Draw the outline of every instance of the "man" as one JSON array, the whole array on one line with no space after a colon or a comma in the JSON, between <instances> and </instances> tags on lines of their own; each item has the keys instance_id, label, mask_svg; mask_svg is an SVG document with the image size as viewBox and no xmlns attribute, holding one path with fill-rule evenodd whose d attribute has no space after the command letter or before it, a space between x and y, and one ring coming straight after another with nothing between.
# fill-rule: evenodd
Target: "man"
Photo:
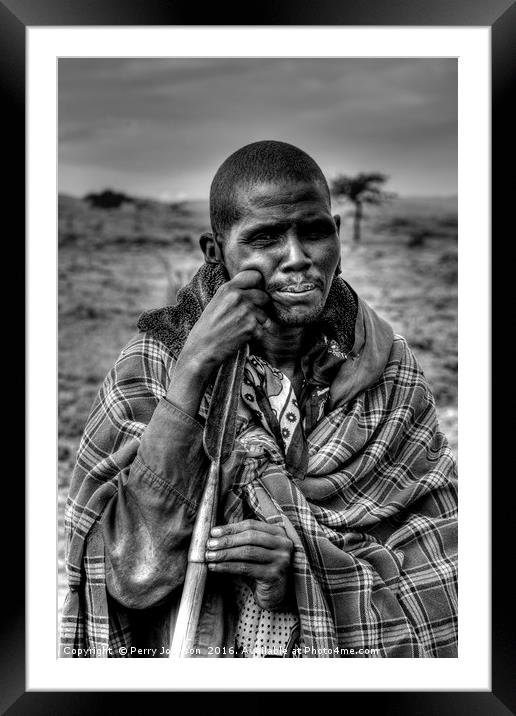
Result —
<instances>
[{"instance_id":1,"label":"man","mask_svg":"<svg viewBox=\"0 0 516 716\"><path fill-rule=\"evenodd\" d=\"M62 655L115 656L166 656L184 581L188 548L209 464L203 448L203 435L215 378L222 363L244 345L249 350L238 398L235 445L222 466L219 518L205 549L209 573L193 656L410 657L457 656L456 533L456 469L446 438L439 432L432 394L410 348L340 277L339 217L332 215L328 185L318 165L303 151L279 141L255 142L233 153L217 171L210 190L211 233L200 237L206 263L179 295L177 305L142 315L137 336L125 347L97 395L80 446L66 510L67 562L70 589L63 611L61 643Z\"/></svg>"}]
</instances>

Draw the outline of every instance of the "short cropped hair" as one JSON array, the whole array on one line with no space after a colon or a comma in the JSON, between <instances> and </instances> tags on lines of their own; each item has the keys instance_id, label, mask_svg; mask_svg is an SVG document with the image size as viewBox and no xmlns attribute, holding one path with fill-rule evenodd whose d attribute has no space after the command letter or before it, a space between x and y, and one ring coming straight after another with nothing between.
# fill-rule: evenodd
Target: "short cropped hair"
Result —
<instances>
[{"instance_id":1,"label":"short cropped hair","mask_svg":"<svg viewBox=\"0 0 516 716\"><path fill-rule=\"evenodd\" d=\"M239 149L229 156L218 169L211 184L210 193L210 220L213 233L220 236L230 229L241 217L241 208L238 202L238 192L259 183L280 181L284 179L296 181L307 181L320 184L330 203L330 191L326 180L318 164L305 152L291 144L273 140L265 140L249 144Z\"/></svg>"}]
</instances>

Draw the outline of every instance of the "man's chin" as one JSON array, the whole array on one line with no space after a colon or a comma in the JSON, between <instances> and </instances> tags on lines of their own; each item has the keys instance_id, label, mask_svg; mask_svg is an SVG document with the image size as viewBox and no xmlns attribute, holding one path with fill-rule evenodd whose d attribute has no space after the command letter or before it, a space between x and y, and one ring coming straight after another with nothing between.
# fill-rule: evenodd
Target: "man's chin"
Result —
<instances>
[{"instance_id":1,"label":"man's chin","mask_svg":"<svg viewBox=\"0 0 516 716\"><path fill-rule=\"evenodd\" d=\"M322 302L316 306L310 307L300 307L295 306L289 307L275 303L273 309L273 318L278 325L291 326L291 327L298 326L300 327L312 324L319 319L324 309L324 303Z\"/></svg>"}]
</instances>

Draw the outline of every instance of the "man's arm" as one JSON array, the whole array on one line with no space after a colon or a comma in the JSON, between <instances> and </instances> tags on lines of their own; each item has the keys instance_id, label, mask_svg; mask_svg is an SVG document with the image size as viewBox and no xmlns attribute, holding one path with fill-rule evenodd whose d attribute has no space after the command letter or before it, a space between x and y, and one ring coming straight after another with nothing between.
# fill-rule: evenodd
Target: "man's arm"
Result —
<instances>
[{"instance_id":1,"label":"man's arm","mask_svg":"<svg viewBox=\"0 0 516 716\"><path fill-rule=\"evenodd\" d=\"M121 439L140 433L140 443L124 445L125 465L118 477L117 489L104 512L102 525L105 547L107 588L115 599L129 608L145 608L157 604L183 582L188 548L194 521L202 494L208 463L203 447L203 427L199 419L199 408L207 386L222 361L259 331L267 317L260 307L269 299L254 286L262 279L258 272L248 271L241 274L221 289L196 324L176 362L169 356L170 364L165 372L156 368L156 355L167 351L156 341L147 336L147 355L133 351L121 359L112 371L112 378L101 402L104 409L103 421L108 427L107 432L94 413L86 430L87 442L93 443L100 437L102 443L97 452L106 453L117 462Z\"/></svg>"},{"instance_id":2,"label":"man's arm","mask_svg":"<svg viewBox=\"0 0 516 716\"><path fill-rule=\"evenodd\" d=\"M158 604L183 582L188 546L209 463L203 449L203 426L197 413L194 418L168 399L169 385L174 383L176 362L160 343L146 335L139 338L121 356L113 368L101 391L99 405L93 410L85 430L83 454L99 456L91 471L96 473L103 462L114 463L121 467L115 481L116 491L104 510L101 523L104 541L106 568L106 586L111 595L126 607L140 609Z\"/></svg>"},{"instance_id":3,"label":"man's arm","mask_svg":"<svg viewBox=\"0 0 516 716\"><path fill-rule=\"evenodd\" d=\"M115 599L130 608L146 608L157 604L184 581L188 546L208 466L202 443L203 429L197 418L203 395L218 366L241 345L262 332L268 317L261 308L269 298L256 287L262 276L257 271L245 271L223 286L212 300L191 332L173 368L171 379L144 429L135 457L119 477L117 491L106 508L102 523L105 544L107 589ZM218 561L225 561L220 570L242 575L244 569L256 579L257 591L270 606L281 601L285 591L286 560L290 563L291 543L284 535L271 534L264 549L262 530L244 530L239 537L228 535L224 541L225 551L217 545L208 558L216 571ZM143 360L125 375L119 375L117 383L124 394L122 400L117 401L134 421L134 386L148 377L150 361ZM109 406L115 402L110 398L105 401Z\"/></svg>"}]
</instances>

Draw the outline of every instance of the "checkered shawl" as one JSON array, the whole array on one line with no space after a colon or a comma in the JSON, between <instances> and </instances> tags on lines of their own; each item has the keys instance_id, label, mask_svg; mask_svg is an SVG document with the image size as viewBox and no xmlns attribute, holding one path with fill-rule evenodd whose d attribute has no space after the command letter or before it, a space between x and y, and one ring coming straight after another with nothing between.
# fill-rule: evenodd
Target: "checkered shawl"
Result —
<instances>
[{"instance_id":1,"label":"checkered shawl","mask_svg":"<svg viewBox=\"0 0 516 716\"><path fill-rule=\"evenodd\" d=\"M161 342L143 333L130 341L124 348L103 382L92 407L80 442L65 509L66 565L69 589L63 606L60 635L60 656L93 658L106 657L120 658L120 647L130 648L132 641L128 611L110 597L106 587L104 542L100 522L107 504L118 490L118 483L128 472L137 453L141 437L160 399L165 395L174 363L173 355Z\"/></svg>"},{"instance_id":2,"label":"checkered shawl","mask_svg":"<svg viewBox=\"0 0 516 716\"><path fill-rule=\"evenodd\" d=\"M247 425L238 438L236 451L241 450L243 459L224 509L227 522L241 520L243 503L250 505L258 518L283 524L295 545L293 565L296 599L301 625L302 646L310 652L305 656L412 657L457 657L457 485L455 463L444 435L439 431L433 397L415 357L402 337L396 335L382 376L371 387L329 412L308 436L309 460L305 479L290 479L281 450L270 434L257 424Z\"/></svg>"},{"instance_id":3,"label":"checkered shawl","mask_svg":"<svg viewBox=\"0 0 516 716\"><path fill-rule=\"evenodd\" d=\"M244 509L267 521L283 523L294 544L293 570L302 646L312 651L303 655L320 657L345 655L423 657L457 656L456 579L456 477L454 460L444 435L439 431L433 398L422 371L404 339L395 336L386 361L366 389L349 380L345 395L333 394L333 407L307 437L309 457L307 475L293 480L286 470L283 454L270 434L257 424L242 420L233 453L223 467L222 483L231 486L224 493L223 512L227 522L241 519ZM101 520L103 512L135 458L142 435L160 399L166 394L175 358L163 341L144 331L128 344L107 376L94 402L79 448L65 512L66 560L69 589L63 608L60 645L61 656L118 657L120 646L131 647L128 613L107 594ZM367 358L367 347L375 343L372 321L360 354ZM360 300L360 312L371 316L371 310ZM357 354L349 358L360 362Z\"/></svg>"}]
</instances>

